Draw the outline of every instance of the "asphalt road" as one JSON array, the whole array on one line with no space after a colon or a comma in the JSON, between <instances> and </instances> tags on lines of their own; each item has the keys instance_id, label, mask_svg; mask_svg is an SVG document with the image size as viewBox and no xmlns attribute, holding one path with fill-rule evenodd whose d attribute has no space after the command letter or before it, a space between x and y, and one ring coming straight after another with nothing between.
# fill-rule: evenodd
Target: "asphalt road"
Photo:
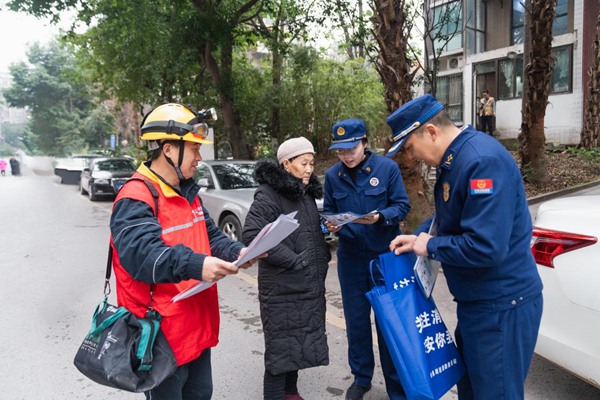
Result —
<instances>
[{"instance_id":1,"label":"asphalt road","mask_svg":"<svg viewBox=\"0 0 600 400\"><path fill-rule=\"evenodd\" d=\"M73 367L72 360L78 346L88 329L94 307L102 298L103 279L109 233L108 226L111 201L90 202L87 197L79 194L75 186L59 184L57 178L52 175L48 160L25 160L22 177L0 177L0 227L1 231L0 300L3 305L3 317L0 321L0 400L37 399L141 399L143 395L131 394L100 386L88 380ZM214 400L261 399L263 367L263 340L257 300L256 266L219 282L222 325L219 345L213 350ZM337 262L333 258L327 280L328 332L330 351L330 366L300 371L299 389L306 400L342 399L345 390L352 380L346 361L346 341L337 274ZM531 400L600 399L600 391L536 356L526 386L526 398ZM438 307L451 332L455 324L454 306L441 273L434 294ZM386 399L380 367L377 365L372 390L365 396L365 400ZM458 399L453 389L444 396L443 400Z\"/></svg>"}]
</instances>

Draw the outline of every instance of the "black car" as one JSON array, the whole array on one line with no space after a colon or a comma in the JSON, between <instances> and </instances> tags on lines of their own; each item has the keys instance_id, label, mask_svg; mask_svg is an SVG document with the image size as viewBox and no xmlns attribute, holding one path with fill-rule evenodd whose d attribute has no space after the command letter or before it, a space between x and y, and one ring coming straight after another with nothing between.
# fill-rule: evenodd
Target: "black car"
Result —
<instances>
[{"instance_id":1,"label":"black car","mask_svg":"<svg viewBox=\"0 0 600 400\"><path fill-rule=\"evenodd\" d=\"M133 175L136 170L136 166L132 160L128 158L118 157L120 158L95 158L89 161L88 166L84 168L81 173L80 186L80 192L83 194L88 194L91 201L94 201L101 197L114 197L125 182Z\"/></svg>"}]
</instances>

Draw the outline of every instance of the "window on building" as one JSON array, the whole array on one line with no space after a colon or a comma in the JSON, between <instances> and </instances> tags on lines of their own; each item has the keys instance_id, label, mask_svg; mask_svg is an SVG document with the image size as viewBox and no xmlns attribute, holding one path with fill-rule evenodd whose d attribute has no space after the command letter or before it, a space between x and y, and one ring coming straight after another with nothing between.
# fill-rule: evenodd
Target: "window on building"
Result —
<instances>
[{"instance_id":1,"label":"window on building","mask_svg":"<svg viewBox=\"0 0 600 400\"><path fill-rule=\"evenodd\" d=\"M553 36L563 35L567 33L568 23L568 0L558 0L555 8L556 18L553 24Z\"/></svg>"},{"instance_id":2,"label":"window on building","mask_svg":"<svg viewBox=\"0 0 600 400\"><path fill-rule=\"evenodd\" d=\"M571 46L566 46L552 51L556 58L556 64L553 72L551 93L563 93L572 91L572 50Z\"/></svg>"},{"instance_id":3,"label":"window on building","mask_svg":"<svg viewBox=\"0 0 600 400\"><path fill-rule=\"evenodd\" d=\"M512 15L511 44L523 43L524 39L525 8L522 0L513 0L512 9Z\"/></svg>"},{"instance_id":4,"label":"window on building","mask_svg":"<svg viewBox=\"0 0 600 400\"><path fill-rule=\"evenodd\" d=\"M485 10L486 5L484 2L473 0L467 0L465 5L466 9L465 16L466 14L465 45L467 55L476 54L485 51Z\"/></svg>"},{"instance_id":5,"label":"window on building","mask_svg":"<svg viewBox=\"0 0 600 400\"><path fill-rule=\"evenodd\" d=\"M463 121L462 100L463 96L462 79L462 74L456 74L437 77L437 85L436 98L445 106L446 110L453 121Z\"/></svg>"},{"instance_id":6,"label":"window on building","mask_svg":"<svg viewBox=\"0 0 600 400\"><path fill-rule=\"evenodd\" d=\"M512 19L511 40L511 44L519 44L524 42L524 31L525 15L524 0L512 0ZM553 24L553 37L567 33L568 21L568 0L557 0L555 10L556 18Z\"/></svg>"},{"instance_id":7,"label":"window on building","mask_svg":"<svg viewBox=\"0 0 600 400\"><path fill-rule=\"evenodd\" d=\"M509 99L517 97L521 97L522 93L523 71L523 60L521 56L514 59L503 59L498 61L498 100Z\"/></svg>"},{"instance_id":8,"label":"window on building","mask_svg":"<svg viewBox=\"0 0 600 400\"><path fill-rule=\"evenodd\" d=\"M434 45L436 51L446 52L462 48L462 1L452 1L433 8L433 25L432 27L435 31Z\"/></svg>"},{"instance_id":9,"label":"window on building","mask_svg":"<svg viewBox=\"0 0 600 400\"><path fill-rule=\"evenodd\" d=\"M523 60L521 55L514 59L504 59L498 60L498 100L518 98L522 97L523 83ZM562 48L553 49L553 53L556 58L556 62L552 78L550 94L567 93L572 91L572 46L560 47Z\"/></svg>"}]
</instances>

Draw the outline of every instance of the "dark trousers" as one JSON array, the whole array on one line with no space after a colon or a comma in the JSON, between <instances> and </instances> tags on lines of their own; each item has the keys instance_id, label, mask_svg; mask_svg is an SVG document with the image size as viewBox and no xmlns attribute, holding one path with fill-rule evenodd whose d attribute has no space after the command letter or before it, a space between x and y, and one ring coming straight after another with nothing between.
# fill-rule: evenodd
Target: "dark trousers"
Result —
<instances>
[{"instance_id":1,"label":"dark trousers","mask_svg":"<svg viewBox=\"0 0 600 400\"><path fill-rule=\"evenodd\" d=\"M268 370L265 370L264 379L264 400L283 400L286 393L287 394L294 394L298 393L297 385L298 375L298 370L275 375L270 373Z\"/></svg>"},{"instance_id":2,"label":"dark trousers","mask_svg":"<svg viewBox=\"0 0 600 400\"><path fill-rule=\"evenodd\" d=\"M186 364L180 366L176 369L175 373L158 386L145 394L147 400L211 400L213 389L211 359L211 350L206 348L198 358Z\"/></svg>"},{"instance_id":3,"label":"dark trousers","mask_svg":"<svg viewBox=\"0 0 600 400\"><path fill-rule=\"evenodd\" d=\"M338 274L341 290L348 342L348 359L351 370L357 384L367 388L371 383L374 371L374 363L373 343L371 323L371 306L365 295L372 287L369 271L369 263L371 259L376 257L349 255L344 255L342 251L338 251ZM406 398L397 373L387 347L376 323L380 358L386 386L387 393L391 400L402 400Z\"/></svg>"},{"instance_id":4,"label":"dark trousers","mask_svg":"<svg viewBox=\"0 0 600 400\"><path fill-rule=\"evenodd\" d=\"M482 116L480 117L481 131L487 133L491 136L493 136L493 116Z\"/></svg>"},{"instance_id":5,"label":"dark trousers","mask_svg":"<svg viewBox=\"0 0 600 400\"><path fill-rule=\"evenodd\" d=\"M490 303L466 305L459 303L457 308L458 322L456 333L456 342L468 371L458 384L459 400L524 400L524 383L530 367L537 338L543 307L542 295L540 294L514 306Z\"/></svg>"}]
</instances>

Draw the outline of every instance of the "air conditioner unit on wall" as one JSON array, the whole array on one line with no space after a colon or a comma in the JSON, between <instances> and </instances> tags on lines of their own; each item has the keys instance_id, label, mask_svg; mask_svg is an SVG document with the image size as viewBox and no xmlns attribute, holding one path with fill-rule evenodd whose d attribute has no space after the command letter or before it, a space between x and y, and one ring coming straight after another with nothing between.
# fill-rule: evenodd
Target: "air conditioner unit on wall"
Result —
<instances>
[{"instance_id":1,"label":"air conditioner unit on wall","mask_svg":"<svg viewBox=\"0 0 600 400\"><path fill-rule=\"evenodd\" d=\"M461 67L464 65L462 56L457 56L453 57L449 57L447 60L447 69L456 69Z\"/></svg>"}]
</instances>

